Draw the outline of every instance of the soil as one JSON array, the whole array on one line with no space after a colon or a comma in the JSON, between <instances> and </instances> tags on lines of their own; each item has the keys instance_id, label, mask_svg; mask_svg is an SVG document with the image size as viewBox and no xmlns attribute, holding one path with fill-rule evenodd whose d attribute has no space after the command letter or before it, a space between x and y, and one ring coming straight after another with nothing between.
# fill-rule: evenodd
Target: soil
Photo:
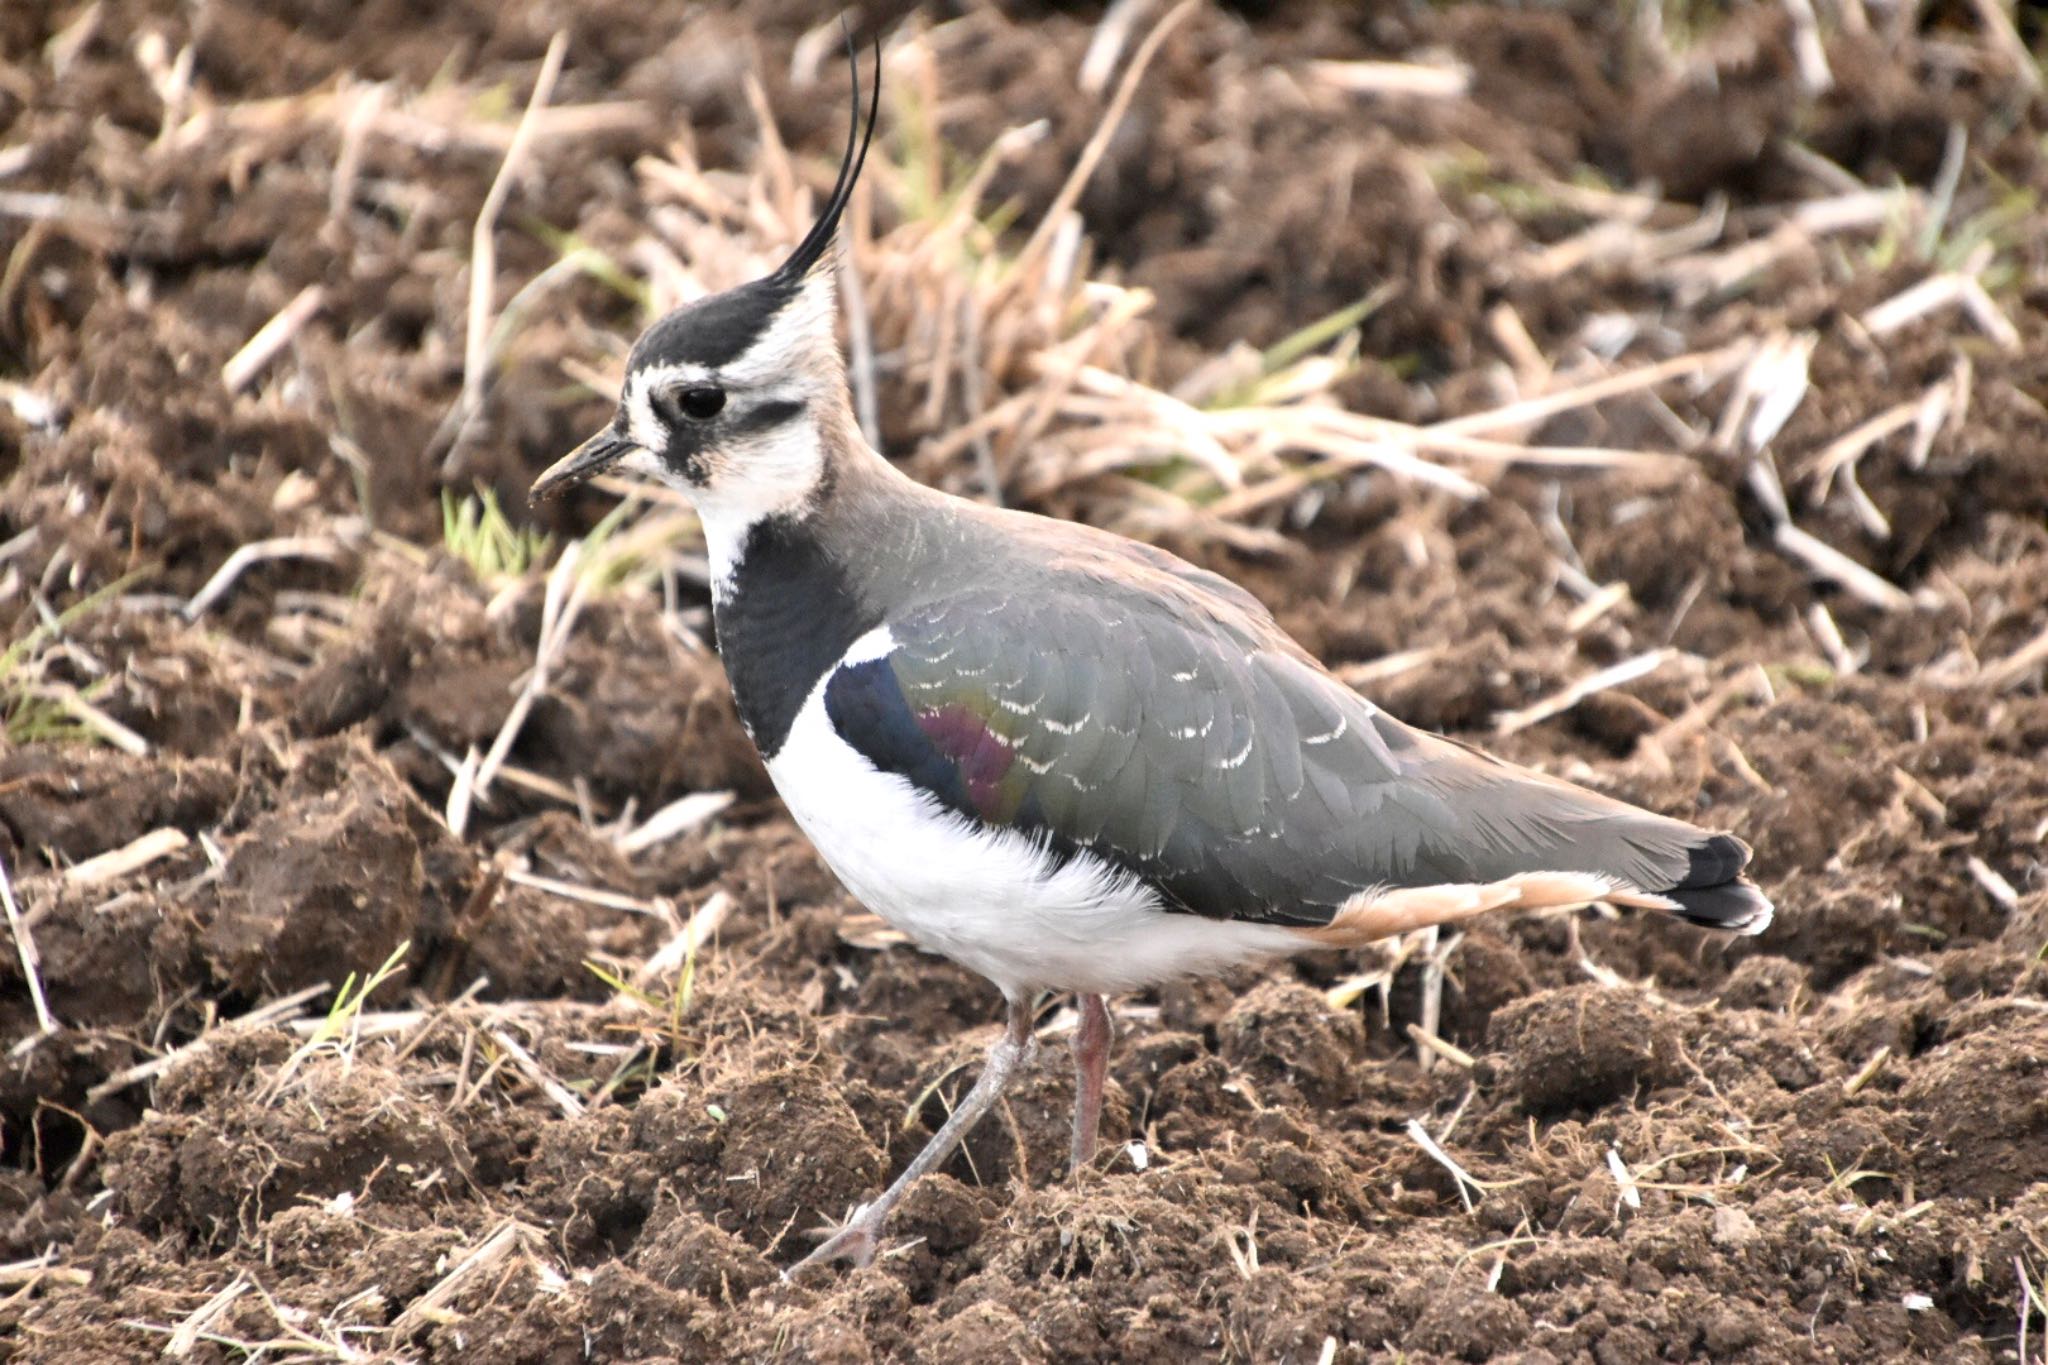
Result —
<instances>
[{"instance_id":1,"label":"soil","mask_svg":"<svg viewBox=\"0 0 2048 1365\"><path fill-rule=\"evenodd\" d=\"M481 422L448 454L435 432L459 392L470 231L555 25L570 37L556 105L633 102L595 130L539 141L498 233L498 302L555 261L562 232L626 260L656 205L635 164L675 148L744 173L762 154L745 80L757 71L783 140L828 174L841 108L791 77L803 6L96 2L0 11L0 609L13 639L134 574L36 643L44 683L79 688L140 750L17 729L0 755L0 842L53 1020L44 1032L16 952L0 967L0 1359L827 1360L2038 1360L2048 1329L2048 709L2038 649L2048 612L2048 118L1959 5L1927 6L1916 30L1823 28L1832 89L1802 94L1786 6L1698 7L1676 65L1624 7L1205 5L1168 40L1081 200L1093 270L1151 290L1150 363L1166 385L1234 346L1268 346L1391 280L1340 394L1357 411L1421 422L1498 405L1528 358L1499 325L1506 306L1544 358L1624 321L1666 355L1781 331L1814 336L1810 393L1770 447L1801 526L1914 597L1878 607L1781 551L1741 459L1702 447L1694 475L1651 489L1621 473L1506 472L1467 504L1375 474L1271 511L1254 542L1167 523L1162 542L1242 581L1391 711L1643 804L1744 833L1779 917L1741 942L1627 914L1489 921L1433 945L1304 958L1122 1001L1101 1161L1066 1176L1068 1012L1050 1001L1040 1059L956 1160L913 1192L876 1267L779 1280L815 1230L873 1193L943 1119L997 1030L995 992L862 916L787 821L736 721L708 635L701 576L593 594L492 788L458 836L445 816L463 754L489 750L534 659L547 570L495 577L443 552L441 489L492 488L505 505L609 408L560 367L614 358L638 317L622 293L580 278L514 331ZM2009 348L1951 309L1877 337L1859 319L1933 270L1899 234L1826 239L1734 289L1691 297L1639 259L1546 273L1526 263L1589 225L1561 184L1660 185L1655 231L1725 207L1737 243L1814 189L1814 152L1869 186L1933 181L1952 125L1970 135L1939 268L1958 268L1980 232ZM1040 117L1045 136L997 172L988 198L1037 223L1101 116L1073 81L1100 16L876 7L858 21L932 46L945 140L964 159ZM1970 397L1917 463L1895 436L1854 469L1882 535L1844 489L1809 499L1830 441L1966 366ZM1711 432L1728 395L1675 388L1542 423L1544 445L1669 445L1673 423ZM1318 85L1310 60L1442 58L1475 73L1460 98L1369 100ZM437 91L494 136L348 137L345 103L376 81L393 109ZM1494 719L1639 651L1670 645L1673 663L1534 726L1496 734ZM310 284L322 308L258 382L230 396L220 366ZM706 790L735 793L710 823L629 854L612 823ZM884 370L884 444L907 459L951 421ZM1140 530L1127 481L1093 479L1027 501ZM183 610L239 547L295 536L325 548L255 563L206 611ZM63 870L163 829L186 836L149 864L103 881ZM338 995L404 949L356 1027L309 1037ZM642 970L705 907L724 917L694 953ZM1561 563L1626 593L1588 621ZM544 513L558 538L588 530L609 498ZM1409 1029L1428 1021L1460 1061L1417 1048ZM535 878L616 893L607 905L563 896ZM347 202L330 205L343 155L360 158Z\"/></svg>"}]
</instances>

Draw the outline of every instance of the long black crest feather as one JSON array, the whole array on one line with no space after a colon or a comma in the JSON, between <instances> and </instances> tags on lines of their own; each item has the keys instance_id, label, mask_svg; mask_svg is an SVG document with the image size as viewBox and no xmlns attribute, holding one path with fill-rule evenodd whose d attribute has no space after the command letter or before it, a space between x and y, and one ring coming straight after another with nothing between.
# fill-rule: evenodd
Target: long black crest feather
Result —
<instances>
[{"instance_id":1,"label":"long black crest feather","mask_svg":"<svg viewBox=\"0 0 2048 1365\"><path fill-rule=\"evenodd\" d=\"M857 53L849 25L845 30L852 82L851 117L846 148L835 185L817 221L774 274L774 279L793 284L807 274L823 257L832 244L842 214L862 170L878 117L881 77L881 53L878 39L875 52L875 76L864 136L861 131L861 95Z\"/></svg>"}]
</instances>

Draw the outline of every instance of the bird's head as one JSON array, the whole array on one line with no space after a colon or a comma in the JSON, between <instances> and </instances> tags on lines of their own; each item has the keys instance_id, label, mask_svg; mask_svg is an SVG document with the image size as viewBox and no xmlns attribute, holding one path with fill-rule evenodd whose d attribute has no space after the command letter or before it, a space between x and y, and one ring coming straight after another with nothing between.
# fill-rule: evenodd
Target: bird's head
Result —
<instances>
[{"instance_id":1,"label":"bird's head","mask_svg":"<svg viewBox=\"0 0 2048 1365\"><path fill-rule=\"evenodd\" d=\"M631 351L618 407L609 425L543 472L531 488L534 501L554 496L609 470L618 469L659 480L691 497L712 534L714 520L737 530L808 498L825 478L830 447L854 430L837 338L832 252L837 226L865 160L879 102L870 105L866 136L861 137L858 62L853 62L853 117L838 179L815 224L782 264L763 278L683 306L648 327Z\"/></svg>"}]
</instances>

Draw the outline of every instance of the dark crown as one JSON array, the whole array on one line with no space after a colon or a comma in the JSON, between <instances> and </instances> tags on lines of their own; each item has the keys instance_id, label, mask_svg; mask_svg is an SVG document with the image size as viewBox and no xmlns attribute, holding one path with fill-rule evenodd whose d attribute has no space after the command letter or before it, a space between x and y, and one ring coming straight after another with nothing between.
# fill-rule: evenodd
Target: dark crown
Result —
<instances>
[{"instance_id":1,"label":"dark crown","mask_svg":"<svg viewBox=\"0 0 2048 1365\"><path fill-rule=\"evenodd\" d=\"M851 117L846 146L835 184L816 221L779 267L769 275L677 309L650 326L634 347L628 368L665 363L687 363L716 368L733 362L749 349L784 306L799 293L807 276L826 259L844 210L864 166L879 111L881 53L877 42L874 82L864 136L861 130L861 94L857 56L848 28L847 51L851 76Z\"/></svg>"}]
</instances>

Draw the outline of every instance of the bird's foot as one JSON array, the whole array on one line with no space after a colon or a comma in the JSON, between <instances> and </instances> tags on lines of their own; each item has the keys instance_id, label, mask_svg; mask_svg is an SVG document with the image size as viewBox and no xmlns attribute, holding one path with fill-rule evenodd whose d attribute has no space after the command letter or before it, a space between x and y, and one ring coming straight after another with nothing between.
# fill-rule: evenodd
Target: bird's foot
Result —
<instances>
[{"instance_id":1,"label":"bird's foot","mask_svg":"<svg viewBox=\"0 0 2048 1365\"><path fill-rule=\"evenodd\" d=\"M882 1227L889 1209L876 1203L860 1205L838 1228L819 1229L826 1239L808 1255L781 1273L785 1283L804 1270L836 1261L847 1261L857 1268L872 1264L880 1248Z\"/></svg>"}]
</instances>

